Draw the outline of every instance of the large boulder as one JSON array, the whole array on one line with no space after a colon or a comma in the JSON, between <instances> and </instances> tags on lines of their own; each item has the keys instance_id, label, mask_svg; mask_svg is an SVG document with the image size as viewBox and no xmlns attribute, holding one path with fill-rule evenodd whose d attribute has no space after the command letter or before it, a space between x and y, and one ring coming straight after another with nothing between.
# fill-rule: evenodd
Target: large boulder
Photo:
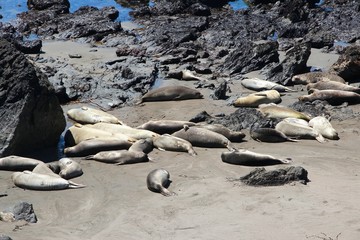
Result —
<instances>
[{"instance_id":1,"label":"large boulder","mask_svg":"<svg viewBox=\"0 0 360 240\"><path fill-rule=\"evenodd\" d=\"M345 51L339 58L332 66L330 70L331 71L335 72L344 79L349 82L359 82L360 78L360 46L356 45L352 45L354 46L347 47Z\"/></svg>"},{"instance_id":2,"label":"large boulder","mask_svg":"<svg viewBox=\"0 0 360 240\"><path fill-rule=\"evenodd\" d=\"M4 39L0 39L0 114L1 118L0 127L0 156L5 156L13 154L19 155L29 151L55 146L57 145L60 136L65 127L66 123L62 109L56 96L53 87L49 82L46 76L36 69L25 57L21 52L17 51L13 45Z\"/></svg>"}]
</instances>

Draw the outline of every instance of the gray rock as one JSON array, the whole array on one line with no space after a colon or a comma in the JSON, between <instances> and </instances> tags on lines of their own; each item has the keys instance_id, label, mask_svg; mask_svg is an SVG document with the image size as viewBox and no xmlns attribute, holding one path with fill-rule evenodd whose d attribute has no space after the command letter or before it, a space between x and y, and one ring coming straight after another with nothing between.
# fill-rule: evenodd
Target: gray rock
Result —
<instances>
[{"instance_id":1,"label":"gray rock","mask_svg":"<svg viewBox=\"0 0 360 240\"><path fill-rule=\"evenodd\" d=\"M6 235L0 234L0 240L12 240L12 238L10 238L10 237Z\"/></svg>"},{"instance_id":2,"label":"gray rock","mask_svg":"<svg viewBox=\"0 0 360 240\"><path fill-rule=\"evenodd\" d=\"M347 47L345 51L331 67L330 71L336 72L336 73L347 81L350 82L359 82L360 80L360 46L356 45L351 46Z\"/></svg>"},{"instance_id":3,"label":"gray rock","mask_svg":"<svg viewBox=\"0 0 360 240\"><path fill-rule=\"evenodd\" d=\"M0 55L2 56L0 60L0 114L1 118L0 125L0 156L15 154L19 155L25 152L56 146L60 136L66 124L63 112L60 106L53 87L45 76L26 59L24 55L15 49L16 48L7 41L1 38L0 43Z\"/></svg>"},{"instance_id":4,"label":"gray rock","mask_svg":"<svg viewBox=\"0 0 360 240\"><path fill-rule=\"evenodd\" d=\"M32 204L25 202L19 202L19 203L3 211L5 213L11 213L14 215L15 219L15 221L24 220L30 223L35 223L37 222L37 218L35 212L34 214L33 206Z\"/></svg>"}]
</instances>

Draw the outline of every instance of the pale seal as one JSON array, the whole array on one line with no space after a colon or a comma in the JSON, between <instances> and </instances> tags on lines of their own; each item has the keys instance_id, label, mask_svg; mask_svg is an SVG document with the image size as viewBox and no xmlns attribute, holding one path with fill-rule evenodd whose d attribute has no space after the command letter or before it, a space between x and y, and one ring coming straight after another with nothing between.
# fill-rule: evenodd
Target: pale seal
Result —
<instances>
[{"instance_id":1,"label":"pale seal","mask_svg":"<svg viewBox=\"0 0 360 240\"><path fill-rule=\"evenodd\" d=\"M345 80L339 76L335 74L323 72L308 72L310 73L299 74L292 77L292 80L293 84L301 84L305 85L311 83L315 83L322 80L333 81L344 83L345 83Z\"/></svg>"},{"instance_id":2,"label":"pale seal","mask_svg":"<svg viewBox=\"0 0 360 240\"><path fill-rule=\"evenodd\" d=\"M81 188L85 187L85 185L79 184L74 183L65 179L57 177L44 174L34 173L27 170L23 172L14 172L11 177L15 185L20 188L34 190L59 190L71 188Z\"/></svg>"},{"instance_id":3,"label":"pale seal","mask_svg":"<svg viewBox=\"0 0 360 240\"><path fill-rule=\"evenodd\" d=\"M295 110L291 108L286 107L281 105L271 104L262 104L264 105L260 105L258 109L265 117L270 118L290 118L288 117L303 119L307 121L309 121L311 117L306 114Z\"/></svg>"},{"instance_id":4,"label":"pale seal","mask_svg":"<svg viewBox=\"0 0 360 240\"><path fill-rule=\"evenodd\" d=\"M257 107L261 104L274 103L280 103L281 101L281 96L279 92L275 90L265 90L267 91L256 92L258 93L253 93L243 97L238 98L233 102L233 106L238 107Z\"/></svg>"},{"instance_id":5,"label":"pale seal","mask_svg":"<svg viewBox=\"0 0 360 240\"><path fill-rule=\"evenodd\" d=\"M79 163L69 158L62 158L57 161L55 161L47 163L47 165L53 172L57 174L61 177L65 179L69 179L81 176L83 173L82 169Z\"/></svg>"},{"instance_id":6,"label":"pale seal","mask_svg":"<svg viewBox=\"0 0 360 240\"><path fill-rule=\"evenodd\" d=\"M74 108L67 111L67 116L71 119L79 123L84 124L94 124L100 122L106 122L116 124L123 124L119 119L112 115L104 111L84 106L80 108Z\"/></svg>"},{"instance_id":7,"label":"pale seal","mask_svg":"<svg viewBox=\"0 0 360 240\"><path fill-rule=\"evenodd\" d=\"M349 85L344 83L332 81L322 80L320 81L315 83L311 83L307 84L307 91L308 89L311 93L311 89L324 90L336 90L349 91L353 92L360 93L360 88Z\"/></svg>"},{"instance_id":8,"label":"pale seal","mask_svg":"<svg viewBox=\"0 0 360 240\"><path fill-rule=\"evenodd\" d=\"M171 134L177 131L182 129L184 125L186 125L190 127L196 125L196 123L191 122L187 121L173 120L151 120L137 127L136 128L149 130L155 132L159 134L164 134L166 133Z\"/></svg>"},{"instance_id":9,"label":"pale seal","mask_svg":"<svg viewBox=\"0 0 360 240\"><path fill-rule=\"evenodd\" d=\"M355 104L360 103L360 94L354 92L338 90L323 90L311 89L311 94L307 95L304 95L299 97L299 101L307 101L312 102L316 100L323 100L328 102L329 104L334 105L339 105L345 102L349 104Z\"/></svg>"},{"instance_id":10,"label":"pale seal","mask_svg":"<svg viewBox=\"0 0 360 240\"><path fill-rule=\"evenodd\" d=\"M195 75L189 70L186 69L181 71L182 75L181 79L183 80L187 80L189 81L193 80L198 81L207 81L206 79L199 77Z\"/></svg>"},{"instance_id":11,"label":"pale seal","mask_svg":"<svg viewBox=\"0 0 360 240\"><path fill-rule=\"evenodd\" d=\"M132 145L128 150L129 151L142 152L146 154L150 153L153 149L154 147L153 142L153 138L148 138L144 139L140 139L138 140L134 143Z\"/></svg>"},{"instance_id":12,"label":"pale seal","mask_svg":"<svg viewBox=\"0 0 360 240\"><path fill-rule=\"evenodd\" d=\"M232 142L240 142L244 139L245 135L245 134L240 131L233 131L226 127L220 124L198 124L194 127L204 128L220 134L224 136L230 140Z\"/></svg>"},{"instance_id":13,"label":"pale seal","mask_svg":"<svg viewBox=\"0 0 360 240\"><path fill-rule=\"evenodd\" d=\"M198 99L203 98L203 95L198 91L194 89L183 86L165 86L167 87L163 87L151 90L144 95L141 99L139 103L143 102L160 101L165 101L194 99Z\"/></svg>"},{"instance_id":14,"label":"pale seal","mask_svg":"<svg viewBox=\"0 0 360 240\"><path fill-rule=\"evenodd\" d=\"M202 147L221 148L225 147L229 149L229 150L233 150L235 149L232 145L229 139L228 139L224 136L220 134L207 129L194 127L189 127L185 125L183 129L176 132L172 134L173 136L181 138L186 140L190 142L193 146Z\"/></svg>"},{"instance_id":15,"label":"pale seal","mask_svg":"<svg viewBox=\"0 0 360 240\"><path fill-rule=\"evenodd\" d=\"M245 88L256 91L272 90L276 90L279 92L292 92L296 91L289 88L279 84L272 82L264 80L257 78L250 78L248 79L243 79L241 82L241 83Z\"/></svg>"},{"instance_id":16,"label":"pale seal","mask_svg":"<svg viewBox=\"0 0 360 240\"><path fill-rule=\"evenodd\" d=\"M24 157L13 155L9 156L8 156L0 158L0 170L15 171L33 170L39 163L44 163L41 161L36 159Z\"/></svg>"},{"instance_id":17,"label":"pale seal","mask_svg":"<svg viewBox=\"0 0 360 240\"><path fill-rule=\"evenodd\" d=\"M328 119L322 116L319 116L315 117L309 121L309 126L316 130L317 131L324 137L328 139L334 140L338 140L339 138L338 134L334 128L332 126Z\"/></svg>"},{"instance_id":18,"label":"pale seal","mask_svg":"<svg viewBox=\"0 0 360 240\"><path fill-rule=\"evenodd\" d=\"M237 165L252 166L262 166L280 164L286 164L292 162L287 159L282 159L276 158L270 155L257 153L243 149L241 149L231 152L222 152L221 157L222 161L228 163Z\"/></svg>"},{"instance_id":19,"label":"pale seal","mask_svg":"<svg viewBox=\"0 0 360 240\"><path fill-rule=\"evenodd\" d=\"M164 169L156 169L151 171L148 175L146 179L148 189L151 191L160 193L165 196L171 196L176 195L175 193L171 192L166 188L171 184L170 175L168 171Z\"/></svg>"},{"instance_id":20,"label":"pale seal","mask_svg":"<svg viewBox=\"0 0 360 240\"><path fill-rule=\"evenodd\" d=\"M149 160L148 155L143 152L136 151L120 150L115 150L113 151L103 151L96 154L85 157L86 160L93 160L105 163L120 165L127 164L131 164L144 162L148 162Z\"/></svg>"},{"instance_id":21,"label":"pale seal","mask_svg":"<svg viewBox=\"0 0 360 240\"><path fill-rule=\"evenodd\" d=\"M305 126L301 124L293 123L285 121L280 121L275 127L275 129L279 131L284 133L286 136L304 139L315 139L319 142L321 143L325 141L322 135L314 129L308 126Z\"/></svg>"},{"instance_id":22,"label":"pale seal","mask_svg":"<svg viewBox=\"0 0 360 240\"><path fill-rule=\"evenodd\" d=\"M153 139L153 143L156 148L160 150L167 151L173 151L188 152L191 156L195 156L197 155L190 142L181 138L176 137L168 134L163 134Z\"/></svg>"}]
</instances>

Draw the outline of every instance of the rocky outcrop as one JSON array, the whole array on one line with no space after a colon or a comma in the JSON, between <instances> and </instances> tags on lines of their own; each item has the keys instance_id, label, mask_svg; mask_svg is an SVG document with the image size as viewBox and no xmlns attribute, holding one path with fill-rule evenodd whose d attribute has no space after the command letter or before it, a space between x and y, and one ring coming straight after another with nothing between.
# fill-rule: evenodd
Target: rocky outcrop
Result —
<instances>
[{"instance_id":1,"label":"rocky outcrop","mask_svg":"<svg viewBox=\"0 0 360 240\"><path fill-rule=\"evenodd\" d=\"M2 212L1 212L7 219L7 221L14 221L25 220L26 222L35 223L37 222L37 218L35 213L34 212L33 205L29 203L25 202L20 202L15 205L11 207L10 207Z\"/></svg>"},{"instance_id":2,"label":"rocky outcrop","mask_svg":"<svg viewBox=\"0 0 360 240\"><path fill-rule=\"evenodd\" d=\"M343 78L348 82L359 82L360 80L360 46L356 45L348 47L347 47L345 51L339 58L331 67L330 71L332 71L336 73Z\"/></svg>"},{"instance_id":3,"label":"rocky outcrop","mask_svg":"<svg viewBox=\"0 0 360 240\"><path fill-rule=\"evenodd\" d=\"M16 48L7 41L1 38L0 43L0 114L1 118L0 127L0 156L15 154L19 155L29 151L58 145L59 136L65 127L65 119L57 97L55 96L54 89L44 74L42 74L26 59L24 55L15 49Z\"/></svg>"},{"instance_id":4,"label":"rocky outcrop","mask_svg":"<svg viewBox=\"0 0 360 240\"><path fill-rule=\"evenodd\" d=\"M32 10L46 10L44 9L54 10L61 13L69 13L70 3L68 0L28 0L27 3L29 9Z\"/></svg>"}]
</instances>

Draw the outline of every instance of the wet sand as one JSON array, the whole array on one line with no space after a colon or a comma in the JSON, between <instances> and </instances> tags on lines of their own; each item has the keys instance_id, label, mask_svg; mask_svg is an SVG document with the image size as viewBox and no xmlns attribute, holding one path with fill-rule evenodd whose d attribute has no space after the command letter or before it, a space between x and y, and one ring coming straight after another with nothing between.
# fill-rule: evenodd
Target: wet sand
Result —
<instances>
[{"instance_id":1,"label":"wet sand","mask_svg":"<svg viewBox=\"0 0 360 240\"><path fill-rule=\"evenodd\" d=\"M298 142L272 143L259 143L250 138L247 129L244 143L233 143L238 148L242 148L283 158L288 157L292 158L291 166L301 166L307 170L311 181L306 185L295 183L273 187L250 187L233 180L249 173L254 168L232 165L221 162L220 154L227 149L194 148L198 154L195 158L186 153L164 152L155 149L149 154L154 162L117 166L76 158L83 168L84 175L72 181L85 184L87 188L58 191L33 191L20 189L14 186L10 178L12 172L0 171L0 193L5 193L9 195L0 199L0 211L22 200L32 203L38 219L37 223L27 225L23 222L7 223L0 223L1 228L0 232L16 239L186 239L320 239L316 237L336 238L350 240L360 239L360 207L358 203L360 196L360 162L358 156L359 122L351 119L342 122L331 121L333 125L339 133L340 141L328 141L322 144L314 140L302 140ZM130 126L137 126L149 120L162 119L187 120L204 110L213 115L221 113L229 114L237 110L222 100L211 100L209 89L199 89L204 95L204 99L173 102L151 102L132 107L126 107L110 112ZM160 167L167 169L170 172L172 183L168 189L178 194L173 197L166 197L149 191L146 186L146 176L152 170ZM106 61L116 58L115 50L104 49L94 53L88 53L89 47L84 47L83 58L69 60L85 66L91 61ZM314 50L308 63L326 69L337 59L336 55L323 54ZM74 47L73 43L44 44L43 50L54 58L68 54L66 45L70 51ZM230 86L232 92L230 96L253 91L243 89L239 81L234 81ZM283 98L284 105L293 102L306 91L286 94ZM193 83L174 80L163 80L162 85L180 84L194 87ZM285 167L284 164L265 168L271 170ZM78 105L64 105L64 111ZM359 106L352 106L355 112L359 110Z\"/></svg>"}]
</instances>

